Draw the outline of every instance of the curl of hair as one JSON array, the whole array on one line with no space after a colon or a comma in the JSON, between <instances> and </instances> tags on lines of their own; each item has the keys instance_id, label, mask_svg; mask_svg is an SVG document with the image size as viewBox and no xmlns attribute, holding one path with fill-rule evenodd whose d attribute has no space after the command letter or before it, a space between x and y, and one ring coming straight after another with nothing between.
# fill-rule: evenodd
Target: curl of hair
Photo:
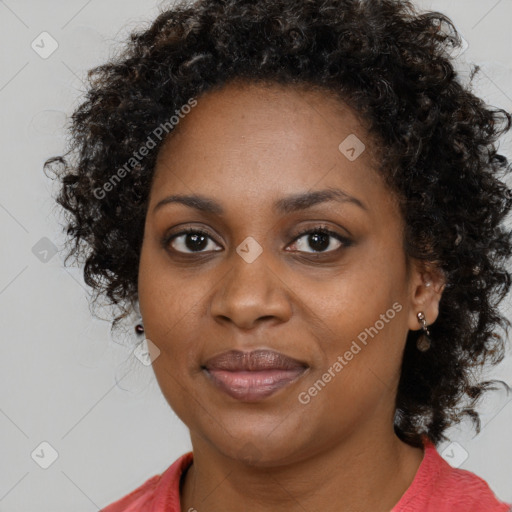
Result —
<instances>
[{"instance_id":1,"label":"curl of hair","mask_svg":"<svg viewBox=\"0 0 512 512\"><path fill-rule=\"evenodd\" d=\"M125 317L137 298L137 275L149 192L158 149L164 141L152 136L154 130L191 99L234 80L316 88L330 92L353 108L375 140L383 175L399 199L406 226L404 249L407 255L438 267L447 279L437 321L431 326L432 348L423 354L414 348L418 330L408 334L396 400L395 431L401 439L417 447L425 434L435 443L448 439L442 433L466 414L481 429L474 405L491 383L475 380L474 372L488 362L496 364L503 359L509 323L497 307L510 289L510 275L506 267L512 251L511 233L503 223L512 206L511 193L503 179L511 169L507 158L497 152L496 141L511 128L511 114L488 106L459 81L450 52L462 43L452 21L440 12L418 12L408 0L200 0L193 4L183 2L165 10L148 27L132 33L122 51L108 62L89 71L89 86L84 100L72 115L69 152L46 161L61 182L57 201L67 213L67 235L74 244L65 260L73 255L84 256L84 281L97 293L121 309L112 326ZM133 155L150 137L157 146L144 157ZM130 161L131 170L114 184L111 177Z\"/></svg>"}]
</instances>

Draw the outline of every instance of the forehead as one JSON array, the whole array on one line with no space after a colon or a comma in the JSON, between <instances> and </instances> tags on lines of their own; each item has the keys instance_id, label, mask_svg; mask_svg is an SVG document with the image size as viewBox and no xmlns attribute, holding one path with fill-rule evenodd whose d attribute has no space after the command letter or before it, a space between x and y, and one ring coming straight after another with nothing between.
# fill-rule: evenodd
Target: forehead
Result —
<instances>
[{"instance_id":1,"label":"forehead","mask_svg":"<svg viewBox=\"0 0 512 512\"><path fill-rule=\"evenodd\" d=\"M181 119L177 128L166 141L159 153L156 165L151 202L157 201L160 191L173 192L177 189L185 193L200 186L202 193L223 197L227 194L273 198L279 193L300 193L306 190L328 186L342 186L349 194L380 192L389 195L377 170L377 161L374 145L358 115L351 107L327 92L294 86L233 83L198 97L197 105Z\"/></svg>"},{"instance_id":2,"label":"forehead","mask_svg":"<svg viewBox=\"0 0 512 512\"><path fill-rule=\"evenodd\" d=\"M182 118L174 131L168 138L162 149L162 154L169 147L175 149L175 142L184 138L193 139L196 144L202 141L204 146L222 138L240 143L245 139L248 144L256 144L260 141L277 148L279 143L284 146L288 143L298 142L317 146L323 142L318 136L330 131L332 136L325 140L327 145L345 135L356 134L367 143L369 138L363 125L363 119L359 117L354 109L326 90L309 89L303 85L288 86L277 84L242 83L233 82L221 88L206 92L198 98L198 105ZM363 158L367 160L371 153L367 151ZM332 153L339 149L337 145L331 149ZM277 140L272 137L277 134L281 137Z\"/></svg>"}]
</instances>

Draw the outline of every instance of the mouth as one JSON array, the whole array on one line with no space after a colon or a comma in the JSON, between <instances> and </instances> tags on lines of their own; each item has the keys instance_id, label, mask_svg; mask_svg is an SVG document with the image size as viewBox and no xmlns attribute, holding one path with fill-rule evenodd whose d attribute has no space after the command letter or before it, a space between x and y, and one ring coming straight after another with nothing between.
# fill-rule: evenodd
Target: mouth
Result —
<instances>
[{"instance_id":1,"label":"mouth","mask_svg":"<svg viewBox=\"0 0 512 512\"><path fill-rule=\"evenodd\" d=\"M250 352L244 352L233 350L221 354L207 361L202 368L209 380L219 389L237 400L251 402L258 401L270 396L279 390L291 384L300 378L308 370L308 365L278 352L267 350L258 350Z\"/></svg>"}]
</instances>

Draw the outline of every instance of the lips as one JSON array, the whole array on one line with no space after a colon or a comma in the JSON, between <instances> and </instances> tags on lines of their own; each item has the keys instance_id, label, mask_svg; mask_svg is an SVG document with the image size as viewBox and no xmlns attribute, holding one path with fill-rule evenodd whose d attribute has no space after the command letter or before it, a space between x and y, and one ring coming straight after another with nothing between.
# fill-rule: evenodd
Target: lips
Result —
<instances>
[{"instance_id":1,"label":"lips","mask_svg":"<svg viewBox=\"0 0 512 512\"><path fill-rule=\"evenodd\" d=\"M221 354L208 360L202 368L211 382L219 389L223 391L233 398L243 401L258 401L271 395L280 389L296 381L307 370L308 365L281 353L269 350L259 350L248 352L232 350Z\"/></svg>"}]
</instances>

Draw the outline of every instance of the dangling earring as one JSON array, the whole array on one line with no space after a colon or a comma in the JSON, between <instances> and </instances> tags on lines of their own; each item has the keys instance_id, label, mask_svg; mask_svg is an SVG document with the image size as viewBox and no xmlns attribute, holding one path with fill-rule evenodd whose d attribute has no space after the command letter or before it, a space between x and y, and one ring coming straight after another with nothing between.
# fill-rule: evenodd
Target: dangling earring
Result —
<instances>
[{"instance_id":1,"label":"dangling earring","mask_svg":"<svg viewBox=\"0 0 512 512\"><path fill-rule=\"evenodd\" d=\"M137 319L137 323L135 324L134 328L136 335L140 335L144 333L143 319L141 314L140 307L138 300L133 304L133 312L134 312Z\"/></svg>"},{"instance_id":2,"label":"dangling earring","mask_svg":"<svg viewBox=\"0 0 512 512\"><path fill-rule=\"evenodd\" d=\"M419 312L417 315L418 320L422 325L422 333L417 340L416 344L419 351L424 352L430 349L431 343L430 333L427 327L425 316L423 312Z\"/></svg>"}]
</instances>

